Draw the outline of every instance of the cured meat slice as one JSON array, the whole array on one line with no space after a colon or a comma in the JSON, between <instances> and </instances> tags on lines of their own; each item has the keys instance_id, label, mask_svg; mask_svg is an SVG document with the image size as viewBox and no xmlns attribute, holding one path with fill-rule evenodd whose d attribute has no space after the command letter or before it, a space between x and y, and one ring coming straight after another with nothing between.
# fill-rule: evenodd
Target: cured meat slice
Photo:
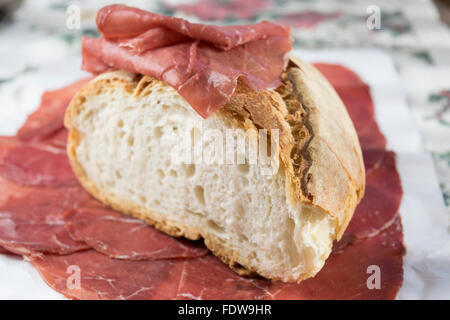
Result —
<instances>
[{"instance_id":1,"label":"cured meat slice","mask_svg":"<svg viewBox=\"0 0 450 320\"><path fill-rule=\"evenodd\" d=\"M4 156L0 164L0 175L11 181L24 185L49 186L62 186L77 185L78 183L76 178L72 171L71 167L64 149L35 145L20 144L13 148L10 148Z\"/></svg>"},{"instance_id":2,"label":"cured meat slice","mask_svg":"<svg viewBox=\"0 0 450 320\"><path fill-rule=\"evenodd\" d=\"M69 298L84 299L304 299L393 299L402 282L402 256L404 251L400 222L398 218L389 228L374 237L349 246L344 250L334 254L328 259L324 268L316 277L298 284L292 283L272 282L268 280L240 277L212 255L190 259L133 261L113 259L92 250L80 252L65 256L47 255L32 258L31 262L37 267L41 275L49 285ZM80 289L72 289L67 285L70 275L67 271L69 266L77 266L80 273ZM370 280L371 267L380 272L380 288L376 289L377 283ZM367 286L368 282L376 287L371 289Z\"/></svg>"},{"instance_id":3,"label":"cured meat slice","mask_svg":"<svg viewBox=\"0 0 450 320\"><path fill-rule=\"evenodd\" d=\"M23 188L3 180L0 180L0 190L6 190L7 196L3 195L0 204L0 246L8 250L17 254L30 255L38 254L42 252L50 252L62 254L66 254L81 250L89 248L85 243L76 241L71 238L64 227L63 215L69 209L78 207L82 203L86 202L90 197L80 186L67 188Z\"/></svg>"},{"instance_id":4,"label":"cured meat slice","mask_svg":"<svg viewBox=\"0 0 450 320\"><path fill-rule=\"evenodd\" d=\"M339 65L321 63L317 63L313 65L325 76L335 89L346 107L352 120L358 135L362 149L384 149L386 146L386 140L384 136L381 132L375 120L374 107L370 93L370 89L368 85L362 81L358 75L346 67Z\"/></svg>"},{"instance_id":5,"label":"cured meat slice","mask_svg":"<svg viewBox=\"0 0 450 320\"><path fill-rule=\"evenodd\" d=\"M363 238L372 236L378 233L390 225L395 219L401 202L402 194L402 190L400 178L396 168L395 157L395 153L383 150L364 150L363 155L365 164L366 176L366 185L365 194L362 200L356 209L353 217L341 240L336 246L336 248L341 248L350 242L354 242Z\"/></svg>"},{"instance_id":6,"label":"cured meat slice","mask_svg":"<svg viewBox=\"0 0 450 320\"><path fill-rule=\"evenodd\" d=\"M11 253L9 251L0 246L0 254L6 254Z\"/></svg>"},{"instance_id":7,"label":"cured meat slice","mask_svg":"<svg viewBox=\"0 0 450 320\"><path fill-rule=\"evenodd\" d=\"M113 259L94 250L89 250L64 256L54 255L44 255L40 257L34 257L30 259L48 285L65 296L72 299L113 299L117 300L146 299L170 299L176 296L179 273L172 274L179 269L173 267L179 262L171 260L153 260L133 261ZM77 288L70 280L70 270L79 271L81 287Z\"/></svg>"},{"instance_id":8,"label":"cured meat slice","mask_svg":"<svg viewBox=\"0 0 450 320\"><path fill-rule=\"evenodd\" d=\"M68 135L68 130L64 128L61 128L61 129L55 132L54 134L50 135L47 139L43 140L42 139L43 143L48 143L49 145L63 149L65 149L67 145Z\"/></svg>"},{"instance_id":9,"label":"cured meat slice","mask_svg":"<svg viewBox=\"0 0 450 320\"><path fill-rule=\"evenodd\" d=\"M65 219L67 229L74 240L85 242L98 251L113 258L130 260L161 259L204 256L208 250L200 243L190 242L186 240L173 238L149 226L141 220L130 218L126 216L108 209L80 208L72 211Z\"/></svg>"},{"instance_id":10,"label":"cured meat slice","mask_svg":"<svg viewBox=\"0 0 450 320\"><path fill-rule=\"evenodd\" d=\"M201 116L206 117L226 103L234 92L239 76L251 88L260 90L277 87L280 83L280 76L285 66L285 55L291 48L290 30L280 25L264 22L255 25L222 27L193 24L182 19L160 15L121 5L112 5L101 9L97 15L97 26L104 38L98 39L83 38L83 69L93 73L101 73L113 68L153 76L165 82L177 90ZM147 41L150 36L153 41Z\"/></svg>"},{"instance_id":11,"label":"cured meat slice","mask_svg":"<svg viewBox=\"0 0 450 320\"><path fill-rule=\"evenodd\" d=\"M71 99L79 89L81 89L92 77L83 79L61 89L52 91L46 91L42 97L40 107L28 117L24 125L20 129L17 134L18 138L23 141L40 141L45 139L63 128L63 123L65 111Z\"/></svg>"},{"instance_id":12,"label":"cured meat slice","mask_svg":"<svg viewBox=\"0 0 450 320\"><path fill-rule=\"evenodd\" d=\"M124 47L128 49L133 53L140 54L151 49L172 45L173 45L189 40L189 37L185 36L181 34L163 27L156 27L144 32L133 38L127 38L119 40L119 46Z\"/></svg>"},{"instance_id":13,"label":"cured meat slice","mask_svg":"<svg viewBox=\"0 0 450 320\"><path fill-rule=\"evenodd\" d=\"M267 39L274 36L285 37L289 36L289 29L278 24L272 23L266 21L252 25L230 26L217 26L192 23L180 18L166 16L122 5L109 5L98 11L96 19L98 30L105 38L124 38L133 37L155 28L161 27L190 38L203 41L210 43L219 48L226 50L254 41ZM162 38L159 40L166 44L167 40ZM174 35L170 33L166 33L167 38Z\"/></svg>"},{"instance_id":14,"label":"cured meat slice","mask_svg":"<svg viewBox=\"0 0 450 320\"><path fill-rule=\"evenodd\" d=\"M238 275L224 264L216 257L210 255L208 256L196 259L194 261L186 260L181 267L179 282L179 287L176 298L180 299L211 300L209 299L256 300L266 299L273 282L260 278L255 279L242 277Z\"/></svg>"}]
</instances>

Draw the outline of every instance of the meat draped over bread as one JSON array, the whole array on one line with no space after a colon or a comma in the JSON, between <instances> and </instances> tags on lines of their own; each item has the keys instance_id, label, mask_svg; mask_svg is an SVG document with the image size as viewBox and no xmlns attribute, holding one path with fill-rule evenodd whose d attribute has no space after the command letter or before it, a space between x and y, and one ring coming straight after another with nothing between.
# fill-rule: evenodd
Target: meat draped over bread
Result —
<instances>
[{"instance_id":1,"label":"meat draped over bread","mask_svg":"<svg viewBox=\"0 0 450 320\"><path fill-rule=\"evenodd\" d=\"M103 38L84 38L82 43L83 59L83 69L93 73L100 73L113 69L118 69L150 76L162 81L178 91L202 117L206 117L226 104L235 91L239 77L253 90L275 89L280 83L280 76L286 66L287 54L291 48L290 28L266 21L252 25L222 27L191 23L183 19L161 15L122 5L111 5L100 10L97 15L97 27Z\"/></svg>"}]
</instances>

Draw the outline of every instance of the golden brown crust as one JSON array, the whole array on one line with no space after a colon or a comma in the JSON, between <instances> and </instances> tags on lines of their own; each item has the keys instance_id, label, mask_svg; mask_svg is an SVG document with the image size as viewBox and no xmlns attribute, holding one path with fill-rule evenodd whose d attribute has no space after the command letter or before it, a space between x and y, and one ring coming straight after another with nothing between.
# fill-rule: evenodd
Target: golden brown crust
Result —
<instances>
[{"instance_id":1,"label":"golden brown crust","mask_svg":"<svg viewBox=\"0 0 450 320\"><path fill-rule=\"evenodd\" d=\"M360 146L354 128L342 102L329 84L315 68L293 56L290 66L282 76L283 84L275 90L253 91L240 82L231 100L219 111L220 115L230 120L238 126L248 129L278 129L280 140L280 160L283 164L286 177L286 193L291 202L320 208L336 219L336 239L340 238L352 216L355 208L362 197L364 191L365 175ZM151 77L135 75L123 72L112 72L97 77L77 94L71 102L66 114L65 125L69 130L68 155L75 174L87 191L99 200L117 210L141 219L160 230L176 237L183 236L192 240L204 238L206 246L216 255L241 275L256 274L258 270L248 269L247 257L243 257L226 247L219 241L210 235L206 235L196 228L184 226L169 220L161 213L150 211L125 199L121 199L96 187L77 160L76 149L80 141L80 136L71 121L83 109L83 103L91 96L98 94L108 85L135 95L144 95L151 88L151 84L159 81ZM305 274L302 279L306 278L315 274ZM263 276L271 277L272 276L259 273Z\"/></svg>"}]
</instances>

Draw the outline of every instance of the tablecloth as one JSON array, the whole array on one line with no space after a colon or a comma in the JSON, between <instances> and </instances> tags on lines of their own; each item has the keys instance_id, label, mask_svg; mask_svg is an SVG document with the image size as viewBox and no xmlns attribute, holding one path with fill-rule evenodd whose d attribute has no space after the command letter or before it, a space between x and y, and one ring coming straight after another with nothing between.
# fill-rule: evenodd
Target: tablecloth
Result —
<instances>
[{"instance_id":1,"label":"tablecloth","mask_svg":"<svg viewBox=\"0 0 450 320\"><path fill-rule=\"evenodd\" d=\"M391 112L385 108L377 108L381 130L388 129L388 147L399 153L398 164L406 190L401 212L408 215L404 221L406 238L409 250L405 262L405 282L400 298L441 298L449 287L448 260L450 256L450 243L445 228L447 221L442 220L443 215L436 215L439 219L420 224L422 237L415 237L418 220L439 201L433 184L435 180L434 175L408 174L412 170L423 167L423 173L430 173L429 160L420 153L428 152L432 155L443 199L450 213L450 30L440 22L438 13L429 0L403 0L377 1L355 0L339 1L226 0L216 1L194 0L127 1L127 4L158 12L187 18L194 21L211 22L221 24L239 24L268 19L288 24L292 27L295 49L314 49L298 53L309 60L320 59L319 48L323 57L338 56L343 60L343 54L329 49L345 50L347 62L358 61L358 70L364 68L360 60L351 57L352 49L367 49L367 53L356 55L366 57L367 70L380 62L380 54L370 54L378 49L393 59L396 70L390 70L389 80L397 72L401 78L393 80L394 85L384 77L385 85L376 84L372 88L383 88L384 92L373 92L378 104L383 104L382 98L391 99L385 103L395 109L393 101L403 104L401 110L409 110L410 114ZM80 42L83 35L93 36L97 34L94 21L96 11L112 1L53 1L25 1L11 19L0 24L0 134L13 134L25 119L25 115L34 110L44 90L58 87L85 75L80 69ZM37 286L38 297L57 297L45 288L29 266L30 281L24 281L22 285ZM389 131L394 128L395 116L403 118L397 123L417 127L421 134L405 137L401 132L414 132L410 130ZM369 30L367 20L378 7L380 11L380 29ZM17 271L18 262L8 260L5 268L15 263L11 270ZM80 13L79 27L73 17ZM406 93L408 109L404 108L404 93ZM16 294L23 297L23 286ZM444 226L437 233L436 224ZM414 240L428 237L426 242ZM12 296L9 286L7 296ZM424 281L424 276L433 281Z\"/></svg>"}]
</instances>

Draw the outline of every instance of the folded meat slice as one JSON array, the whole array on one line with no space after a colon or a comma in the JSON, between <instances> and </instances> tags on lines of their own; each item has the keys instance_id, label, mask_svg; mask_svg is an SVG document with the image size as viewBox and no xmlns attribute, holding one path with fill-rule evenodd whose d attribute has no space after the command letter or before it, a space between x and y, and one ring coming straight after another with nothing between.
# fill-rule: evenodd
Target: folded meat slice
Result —
<instances>
[{"instance_id":1,"label":"folded meat slice","mask_svg":"<svg viewBox=\"0 0 450 320\"><path fill-rule=\"evenodd\" d=\"M291 48L290 29L277 24L265 22L253 25L221 27L190 23L182 19L157 14L121 5L111 5L100 10L97 15L97 26L103 38L98 39L84 38L82 43L83 69L93 73L101 73L111 69L118 69L151 76L163 81L178 91L201 116L206 118L210 114L224 105L234 93L238 78L242 78L249 87L260 90L275 88L280 84L280 76L285 67L287 53Z\"/></svg>"},{"instance_id":2,"label":"folded meat slice","mask_svg":"<svg viewBox=\"0 0 450 320\"><path fill-rule=\"evenodd\" d=\"M130 260L163 259L204 256L208 252L202 243L173 238L149 226L141 220L135 219L106 208L101 209L97 208L79 208L69 213L65 218L65 225L71 236L74 240L81 241L86 243L96 250L112 258Z\"/></svg>"},{"instance_id":3,"label":"folded meat slice","mask_svg":"<svg viewBox=\"0 0 450 320\"><path fill-rule=\"evenodd\" d=\"M165 38L175 36L167 30L169 30L186 37L210 43L216 47L226 50L254 41L266 39L275 36L284 37L289 36L289 29L278 24L265 21L252 25L230 26L220 26L192 23L180 18L166 16L122 5L109 5L98 11L96 21L99 32L106 38L124 38L137 36L153 29L163 27L166 37L160 39L164 45L169 41Z\"/></svg>"}]
</instances>

